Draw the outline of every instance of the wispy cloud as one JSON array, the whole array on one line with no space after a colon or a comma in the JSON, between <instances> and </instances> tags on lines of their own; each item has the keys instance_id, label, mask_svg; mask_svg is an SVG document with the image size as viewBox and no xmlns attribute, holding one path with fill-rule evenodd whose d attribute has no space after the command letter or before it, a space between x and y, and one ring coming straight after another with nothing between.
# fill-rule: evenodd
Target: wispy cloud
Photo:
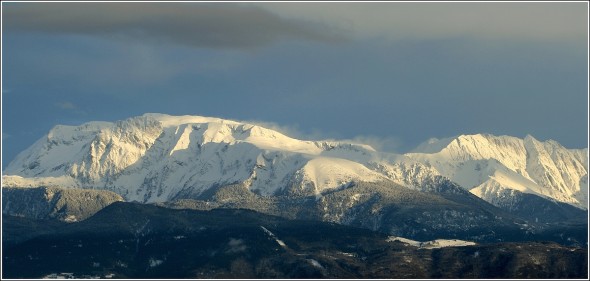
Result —
<instances>
[{"instance_id":1,"label":"wispy cloud","mask_svg":"<svg viewBox=\"0 0 590 281\"><path fill-rule=\"evenodd\" d=\"M67 101L62 101L54 103L54 106L64 111L71 112L69 113L74 113L78 115L85 115L88 113L87 112L75 104L71 102Z\"/></svg>"},{"instance_id":2,"label":"wispy cloud","mask_svg":"<svg viewBox=\"0 0 590 281\"><path fill-rule=\"evenodd\" d=\"M313 130L312 132L308 133L303 132L298 126L294 125L289 126L277 124L273 122L259 121L242 121L242 122L256 125L279 132L290 137L302 140L321 140L342 141L351 143L368 145L379 151L393 153L398 153L404 142L398 137L389 136L389 137L370 135L360 135L350 139L339 139L335 138L328 132L317 130Z\"/></svg>"},{"instance_id":3,"label":"wispy cloud","mask_svg":"<svg viewBox=\"0 0 590 281\"><path fill-rule=\"evenodd\" d=\"M263 121L259 120L241 120L241 122L245 123L259 126L265 128L279 132L283 134L292 138L303 139L314 139L314 138L302 132L297 125L293 125L289 126L285 125L280 125L274 122Z\"/></svg>"},{"instance_id":4,"label":"wispy cloud","mask_svg":"<svg viewBox=\"0 0 590 281\"><path fill-rule=\"evenodd\" d=\"M57 103L53 104L59 108L67 110L73 110L78 108L77 106L70 102L64 101L60 102L55 102Z\"/></svg>"},{"instance_id":5,"label":"wispy cloud","mask_svg":"<svg viewBox=\"0 0 590 281\"><path fill-rule=\"evenodd\" d=\"M3 142L4 140L12 137L12 135L4 132L2 132L2 138Z\"/></svg>"},{"instance_id":6,"label":"wispy cloud","mask_svg":"<svg viewBox=\"0 0 590 281\"><path fill-rule=\"evenodd\" d=\"M325 42L336 42L345 39L341 30L322 23L282 18L260 7L231 3L61 3L14 3L4 6L3 18L4 29L8 31L18 30L23 31L53 33L78 34L111 38L138 39L161 43L173 43L193 47L218 48L239 48L260 47L284 39L307 40Z\"/></svg>"},{"instance_id":7,"label":"wispy cloud","mask_svg":"<svg viewBox=\"0 0 590 281\"><path fill-rule=\"evenodd\" d=\"M248 248L242 239L238 239L230 238L229 242L228 243L228 250L226 250L226 253L237 253L245 251Z\"/></svg>"},{"instance_id":8,"label":"wispy cloud","mask_svg":"<svg viewBox=\"0 0 590 281\"><path fill-rule=\"evenodd\" d=\"M353 143L364 144L369 145L378 151L393 153L400 153L399 149L402 145L402 140L398 137L384 137L368 135L366 136L357 136L350 140L349 141Z\"/></svg>"}]
</instances>

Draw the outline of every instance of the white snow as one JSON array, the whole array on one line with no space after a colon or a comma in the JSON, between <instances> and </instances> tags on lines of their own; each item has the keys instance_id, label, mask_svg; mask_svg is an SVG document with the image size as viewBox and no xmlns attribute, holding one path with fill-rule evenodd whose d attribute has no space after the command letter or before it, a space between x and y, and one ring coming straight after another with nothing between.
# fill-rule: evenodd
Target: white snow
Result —
<instances>
[{"instance_id":1,"label":"white snow","mask_svg":"<svg viewBox=\"0 0 590 281\"><path fill-rule=\"evenodd\" d=\"M411 246L420 247L420 245L423 243L418 241L417 241L401 237L391 236L385 241L389 242L398 241Z\"/></svg>"},{"instance_id":2,"label":"white snow","mask_svg":"<svg viewBox=\"0 0 590 281\"><path fill-rule=\"evenodd\" d=\"M161 265L163 262L163 260L156 259L154 258L150 258L149 262L149 266L151 267L155 267Z\"/></svg>"},{"instance_id":3,"label":"white snow","mask_svg":"<svg viewBox=\"0 0 590 281\"><path fill-rule=\"evenodd\" d=\"M420 248L429 249L448 247L456 247L476 245L474 242L455 239L437 239L429 241L422 242L409 239L401 237L391 236L386 240L387 242L398 241L404 243L408 245Z\"/></svg>"},{"instance_id":4,"label":"white snow","mask_svg":"<svg viewBox=\"0 0 590 281\"><path fill-rule=\"evenodd\" d=\"M324 269L325 269L317 260L313 259L307 259L308 263L309 261L311 265L315 267L323 270Z\"/></svg>"},{"instance_id":5,"label":"white snow","mask_svg":"<svg viewBox=\"0 0 590 281\"><path fill-rule=\"evenodd\" d=\"M160 122L163 127L174 127L179 126L183 124L194 124L214 122L223 122L233 124L237 124L237 122L218 118L197 116L189 115L177 116L173 116L165 114L155 113L146 113L141 117L151 118Z\"/></svg>"},{"instance_id":6,"label":"white snow","mask_svg":"<svg viewBox=\"0 0 590 281\"><path fill-rule=\"evenodd\" d=\"M470 241L466 241L455 239L438 239L430 241L424 242L423 243L421 247L423 248L430 249L436 248L451 247L458 247L476 245L476 243Z\"/></svg>"},{"instance_id":7,"label":"white snow","mask_svg":"<svg viewBox=\"0 0 590 281\"><path fill-rule=\"evenodd\" d=\"M278 243L281 247L286 248L287 248L287 245L281 240L273 233L263 226L260 226L262 230L266 233Z\"/></svg>"},{"instance_id":8,"label":"white snow","mask_svg":"<svg viewBox=\"0 0 590 281\"><path fill-rule=\"evenodd\" d=\"M386 179L382 175L370 170L363 165L346 159L323 157L318 157L311 160L303 167L304 181L313 183L316 189L316 193L320 193L324 190L341 186L356 180L358 181L373 182Z\"/></svg>"}]
</instances>

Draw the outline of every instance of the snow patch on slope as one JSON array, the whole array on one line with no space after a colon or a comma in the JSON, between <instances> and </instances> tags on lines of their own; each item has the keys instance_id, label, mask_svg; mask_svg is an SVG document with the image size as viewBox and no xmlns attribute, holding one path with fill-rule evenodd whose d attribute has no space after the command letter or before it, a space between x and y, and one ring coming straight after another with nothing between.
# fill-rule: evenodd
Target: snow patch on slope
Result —
<instances>
[{"instance_id":1,"label":"snow patch on slope","mask_svg":"<svg viewBox=\"0 0 590 281\"><path fill-rule=\"evenodd\" d=\"M315 186L316 195L327 189L342 186L354 181L374 182L385 179L382 175L370 170L363 165L349 160L338 158L318 157L311 160L303 167L304 183L311 183Z\"/></svg>"},{"instance_id":2,"label":"snow patch on slope","mask_svg":"<svg viewBox=\"0 0 590 281\"><path fill-rule=\"evenodd\" d=\"M441 248L448 247L457 247L477 245L474 242L455 239L437 239L429 241L422 242L409 239L401 237L391 236L385 241L389 242L398 241L408 245L420 248L429 249Z\"/></svg>"},{"instance_id":3,"label":"snow patch on slope","mask_svg":"<svg viewBox=\"0 0 590 281\"><path fill-rule=\"evenodd\" d=\"M281 240L273 233L269 230L263 226L260 226L262 230L274 240L282 247L284 248L288 248L286 244Z\"/></svg>"}]
</instances>

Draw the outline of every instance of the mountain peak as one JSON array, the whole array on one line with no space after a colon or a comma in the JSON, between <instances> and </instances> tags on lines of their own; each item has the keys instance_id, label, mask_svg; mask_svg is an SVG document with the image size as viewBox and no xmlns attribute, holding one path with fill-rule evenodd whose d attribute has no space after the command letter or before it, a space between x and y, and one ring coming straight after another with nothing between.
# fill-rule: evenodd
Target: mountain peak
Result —
<instances>
[{"instance_id":1,"label":"mountain peak","mask_svg":"<svg viewBox=\"0 0 590 281\"><path fill-rule=\"evenodd\" d=\"M518 138L510 136L497 136L486 133L481 133L479 134L464 134L446 138L439 139L435 138L432 138L421 144L412 151L412 153L437 153L442 152L445 150L461 150L468 149L468 152L475 148L485 147L492 146L508 142L514 142L518 140Z\"/></svg>"},{"instance_id":2,"label":"mountain peak","mask_svg":"<svg viewBox=\"0 0 590 281\"><path fill-rule=\"evenodd\" d=\"M146 113L141 116L128 119L147 118L158 121L164 127L174 127L186 124L214 123L239 124L241 123L235 121L224 119L212 117L207 117L192 115L187 115L175 116L166 114L156 113Z\"/></svg>"},{"instance_id":3,"label":"mountain peak","mask_svg":"<svg viewBox=\"0 0 590 281\"><path fill-rule=\"evenodd\" d=\"M531 135L530 134L526 134L526 137L525 135L524 140L536 141L538 140Z\"/></svg>"},{"instance_id":4,"label":"mountain peak","mask_svg":"<svg viewBox=\"0 0 590 281\"><path fill-rule=\"evenodd\" d=\"M552 140L542 142L527 134L524 139L510 136L496 136L489 134L476 134L474 135L462 135L440 141L433 141L425 143L418 148L417 152L406 154L412 158L432 165L443 175L448 177L465 188L481 194L481 190L495 190L499 197L506 188L551 198L583 208L587 208L588 189L587 184L587 157L578 150L569 150Z\"/></svg>"}]
</instances>

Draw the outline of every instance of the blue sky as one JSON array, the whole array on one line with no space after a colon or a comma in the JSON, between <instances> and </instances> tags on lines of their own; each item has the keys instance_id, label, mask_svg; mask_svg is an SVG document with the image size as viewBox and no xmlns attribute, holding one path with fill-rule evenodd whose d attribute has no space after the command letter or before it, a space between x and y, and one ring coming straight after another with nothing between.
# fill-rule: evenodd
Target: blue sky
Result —
<instances>
[{"instance_id":1,"label":"blue sky","mask_svg":"<svg viewBox=\"0 0 590 281\"><path fill-rule=\"evenodd\" d=\"M262 3L8 3L2 2L2 167L57 124L77 125L89 121L114 121L150 112L199 115L262 122L298 138L363 140L388 151L403 152L432 137L442 138L462 134L485 133L523 137L528 133L541 140L553 139L570 148L588 147L588 3L558 3Z\"/></svg>"}]
</instances>

